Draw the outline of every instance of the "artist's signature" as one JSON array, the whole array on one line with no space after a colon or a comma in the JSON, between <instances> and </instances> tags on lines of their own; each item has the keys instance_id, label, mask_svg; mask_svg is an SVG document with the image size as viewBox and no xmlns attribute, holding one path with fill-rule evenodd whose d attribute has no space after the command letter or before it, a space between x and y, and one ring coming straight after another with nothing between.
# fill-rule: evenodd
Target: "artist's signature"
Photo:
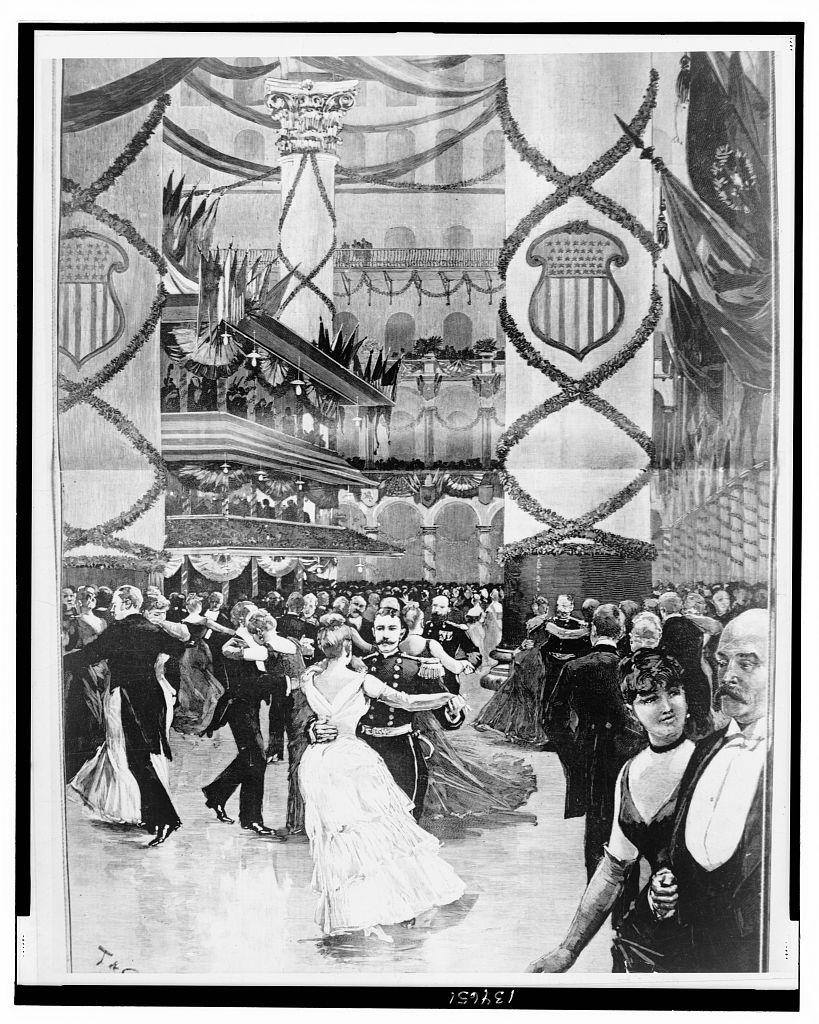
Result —
<instances>
[{"instance_id":1,"label":"artist's signature","mask_svg":"<svg viewBox=\"0 0 819 1024\"><path fill-rule=\"evenodd\" d=\"M465 990L451 991L449 1003L450 1006L507 1006L511 1004L516 990L484 989L482 990Z\"/></svg>"},{"instance_id":2,"label":"artist's signature","mask_svg":"<svg viewBox=\"0 0 819 1024\"><path fill-rule=\"evenodd\" d=\"M132 967L122 967L112 952L111 953L100 944L97 948L102 954L100 959L96 962L96 966L103 966L112 971L120 973L139 973L138 970ZM107 957L112 959L110 963L105 963Z\"/></svg>"}]
</instances>

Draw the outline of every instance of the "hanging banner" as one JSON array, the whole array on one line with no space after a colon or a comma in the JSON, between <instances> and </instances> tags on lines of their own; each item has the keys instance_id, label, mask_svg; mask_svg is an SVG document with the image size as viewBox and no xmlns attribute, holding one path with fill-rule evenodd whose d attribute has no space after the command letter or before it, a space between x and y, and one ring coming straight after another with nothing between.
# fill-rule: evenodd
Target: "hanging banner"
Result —
<instances>
[{"instance_id":1,"label":"hanging banner","mask_svg":"<svg viewBox=\"0 0 819 1024\"><path fill-rule=\"evenodd\" d=\"M205 578L214 582L224 582L233 580L239 577L250 561L250 556L237 556L223 553L215 554L192 554L188 556L191 564L196 571Z\"/></svg>"}]
</instances>

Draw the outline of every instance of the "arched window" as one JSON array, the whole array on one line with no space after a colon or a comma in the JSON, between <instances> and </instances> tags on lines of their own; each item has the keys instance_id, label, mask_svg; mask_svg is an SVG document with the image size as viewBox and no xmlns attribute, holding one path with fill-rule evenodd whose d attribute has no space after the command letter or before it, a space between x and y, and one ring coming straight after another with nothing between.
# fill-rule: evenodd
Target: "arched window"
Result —
<instances>
[{"instance_id":1,"label":"arched window","mask_svg":"<svg viewBox=\"0 0 819 1024\"><path fill-rule=\"evenodd\" d=\"M387 136L387 163L394 163L415 155L415 138L413 132L408 129L389 132ZM414 170L411 170L400 176L400 181L414 182L415 178Z\"/></svg>"},{"instance_id":2,"label":"arched window","mask_svg":"<svg viewBox=\"0 0 819 1024\"><path fill-rule=\"evenodd\" d=\"M359 325L358 319L352 312L340 312L335 315L333 323L336 334L341 331L345 339L349 338Z\"/></svg>"},{"instance_id":3,"label":"arched window","mask_svg":"<svg viewBox=\"0 0 819 1024\"><path fill-rule=\"evenodd\" d=\"M443 247L451 249L472 248L474 243L472 231L462 225L456 225L449 228L444 232L443 239Z\"/></svg>"},{"instance_id":4,"label":"arched window","mask_svg":"<svg viewBox=\"0 0 819 1024\"><path fill-rule=\"evenodd\" d=\"M473 330L472 321L466 314L459 312L453 312L444 319L443 328L443 340L444 346L451 346L457 349L469 348L472 344Z\"/></svg>"},{"instance_id":5,"label":"arched window","mask_svg":"<svg viewBox=\"0 0 819 1024\"><path fill-rule=\"evenodd\" d=\"M415 322L413 317L406 313L394 313L388 320L386 324L384 349L387 356L397 356L401 354L402 349L406 352L411 351L415 338Z\"/></svg>"},{"instance_id":6,"label":"arched window","mask_svg":"<svg viewBox=\"0 0 819 1024\"><path fill-rule=\"evenodd\" d=\"M452 580L473 581L478 578L478 568L477 517L475 511L467 502L446 504L438 513L435 520L436 530L435 556L436 568L436 575L439 580Z\"/></svg>"},{"instance_id":7,"label":"arched window","mask_svg":"<svg viewBox=\"0 0 819 1024\"><path fill-rule=\"evenodd\" d=\"M410 580L423 578L424 570L423 542L421 528L421 515L418 508L406 501L392 503L383 508L378 517L378 539L393 544L404 552L400 560L401 570ZM395 576L395 558L377 560L372 567L375 571L374 579L394 580Z\"/></svg>"},{"instance_id":8,"label":"arched window","mask_svg":"<svg viewBox=\"0 0 819 1024\"><path fill-rule=\"evenodd\" d=\"M435 160L435 175L437 184L446 184L463 180L463 155L462 144L459 142L438 155ZM441 144L453 138L458 133L452 129L446 129L437 133L436 144Z\"/></svg>"},{"instance_id":9,"label":"arched window","mask_svg":"<svg viewBox=\"0 0 819 1024\"><path fill-rule=\"evenodd\" d=\"M264 103L264 86L265 74L256 78L245 80L238 79L234 81L234 98L237 103L249 106ZM262 59L257 57L244 57L236 60L236 66L245 68L258 66L263 63Z\"/></svg>"},{"instance_id":10,"label":"arched window","mask_svg":"<svg viewBox=\"0 0 819 1024\"><path fill-rule=\"evenodd\" d=\"M389 430L389 454L391 458L407 460L424 459L424 429L423 408L424 402L414 380L408 384L399 384L395 396L395 406L391 414Z\"/></svg>"},{"instance_id":11,"label":"arched window","mask_svg":"<svg viewBox=\"0 0 819 1024\"><path fill-rule=\"evenodd\" d=\"M435 459L451 465L468 461L480 455L481 436L479 402L478 396L472 386L468 389L462 384L453 382L450 386L441 389L436 400L434 428L434 445Z\"/></svg>"},{"instance_id":12,"label":"arched window","mask_svg":"<svg viewBox=\"0 0 819 1024\"><path fill-rule=\"evenodd\" d=\"M253 130L243 130L236 135L234 142L234 146L235 154L242 159L258 163L264 162L264 138L260 132Z\"/></svg>"},{"instance_id":13,"label":"arched window","mask_svg":"<svg viewBox=\"0 0 819 1024\"><path fill-rule=\"evenodd\" d=\"M402 226L390 227L385 233L384 244L385 248L416 248L416 237L414 233L410 228Z\"/></svg>"},{"instance_id":14,"label":"arched window","mask_svg":"<svg viewBox=\"0 0 819 1024\"><path fill-rule=\"evenodd\" d=\"M504 137L502 131L489 131L484 138L483 147L483 171L485 174L497 168L503 168L505 160L504 143Z\"/></svg>"},{"instance_id":15,"label":"arched window","mask_svg":"<svg viewBox=\"0 0 819 1024\"><path fill-rule=\"evenodd\" d=\"M210 170L206 165L196 162L192 173L186 174L186 177L190 183L210 183ZM203 131L199 129L189 129L188 134L198 141L209 146L209 139L207 134Z\"/></svg>"},{"instance_id":16,"label":"arched window","mask_svg":"<svg viewBox=\"0 0 819 1024\"><path fill-rule=\"evenodd\" d=\"M363 133L349 130L345 130L341 135L339 150L340 162L344 167L360 167L366 165L365 146L365 137Z\"/></svg>"}]
</instances>

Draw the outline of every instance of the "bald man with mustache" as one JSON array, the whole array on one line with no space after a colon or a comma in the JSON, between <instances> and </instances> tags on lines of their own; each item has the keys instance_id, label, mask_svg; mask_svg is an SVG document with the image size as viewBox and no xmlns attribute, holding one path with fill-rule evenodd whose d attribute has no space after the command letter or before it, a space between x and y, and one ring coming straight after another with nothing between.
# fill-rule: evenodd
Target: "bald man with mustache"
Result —
<instances>
[{"instance_id":1,"label":"bald man with mustache","mask_svg":"<svg viewBox=\"0 0 819 1024\"><path fill-rule=\"evenodd\" d=\"M756 609L743 612L724 627L717 650L718 684L715 695L730 723L698 743L681 781L668 866L653 876L647 905L659 920L677 913L679 922L689 933L689 942L679 964L666 966L667 970L735 973L764 971L766 958L762 943L764 779L769 747L768 720L769 693L768 652L769 618L766 610Z\"/></svg>"}]
</instances>

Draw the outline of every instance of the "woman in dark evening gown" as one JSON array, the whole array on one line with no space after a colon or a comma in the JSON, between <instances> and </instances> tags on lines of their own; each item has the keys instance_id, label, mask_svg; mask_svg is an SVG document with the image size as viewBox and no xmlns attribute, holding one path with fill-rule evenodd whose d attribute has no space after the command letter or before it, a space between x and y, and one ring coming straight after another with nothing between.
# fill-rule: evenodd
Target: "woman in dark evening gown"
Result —
<instances>
[{"instance_id":1,"label":"woman in dark evening gown","mask_svg":"<svg viewBox=\"0 0 819 1024\"><path fill-rule=\"evenodd\" d=\"M173 728L178 732L188 734L198 734L211 719L217 702L224 691L224 685L214 676L211 650L204 638L206 632L218 633L225 643L234 631L206 618L201 612L203 599L191 593L187 598L186 604L188 615L181 621L188 629L190 639L185 651L179 661L179 686L173 720Z\"/></svg>"},{"instance_id":2,"label":"woman in dark evening gown","mask_svg":"<svg viewBox=\"0 0 819 1024\"><path fill-rule=\"evenodd\" d=\"M616 783L614 825L604 854L582 897L568 932L558 947L529 966L531 973L559 973L568 970L607 918L622 890L629 871L641 857L649 863L652 875L666 864L680 782L695 745L686 735L687 705L682 683L682 669L672 657L646 649L625 660L621 668L621 686L624 700L647 733L649 746L625 764ZM634 900L616 925L612 951L614 973L647 973L679 970L686 935L676 916L657 921L647 909L646 890Z\"/></svg>"},{"instance_id":3,"label":"woman in dark evening gown","mask_svg":"<svg viewBox=\"0 0 819 1024\"><path fill-rule=\"evenodd\" d=\"M108 689L109 677L107 661L81 669L73 673L67 669L64 675L65 685L64 719L65 723L65 757L66 779L70 781L105 740L105 718L103 703ZM95 614L96 592L95 587L81 586L77 591L78 614L69 620L67 650L75 650L85 646L97 638L106 628L106 621Z\"/></svg>"},{"instance_id":4,"label":"woman in dark evening gown","mask_svg":"<svg viewBox=\"0 0 819 1024\"><path fill-rule=\"evenodd\" d=\"M541 648L548 638L545 627L548 617L548 603L533 606L534 616L527 621L527 639L513 654L507 679L484 707L474 724L475 728L482 730L491 729L502 734L510 741L538 748L544 747L549 741L542 725L543 701L543 688L546 675Z\"/></svg>"},{"instance_id":5,"label":"woman in dark evening gown","mask_svg":"<svg viewBox=\"0 0 819 1024\"><path fill-rule=\"evenodd\" d=\"M522 806L536 789L536 778L531 766L519 759L500 753L488 757L486 750L473 745L466 735L444 731L434 712L418 712L415 716L418 732L432 749L428 758L429 783L425 799L425 816L435 818L475 816L496 812L509 813ZM423 662L425 671L443 675L444 667L451 672L472 671L471 664L450 658L438 642L423 637L424 615L420 608L407 608L404 618L409 633L399 646L404 654Z\"/></svg>"}]
</instances>

